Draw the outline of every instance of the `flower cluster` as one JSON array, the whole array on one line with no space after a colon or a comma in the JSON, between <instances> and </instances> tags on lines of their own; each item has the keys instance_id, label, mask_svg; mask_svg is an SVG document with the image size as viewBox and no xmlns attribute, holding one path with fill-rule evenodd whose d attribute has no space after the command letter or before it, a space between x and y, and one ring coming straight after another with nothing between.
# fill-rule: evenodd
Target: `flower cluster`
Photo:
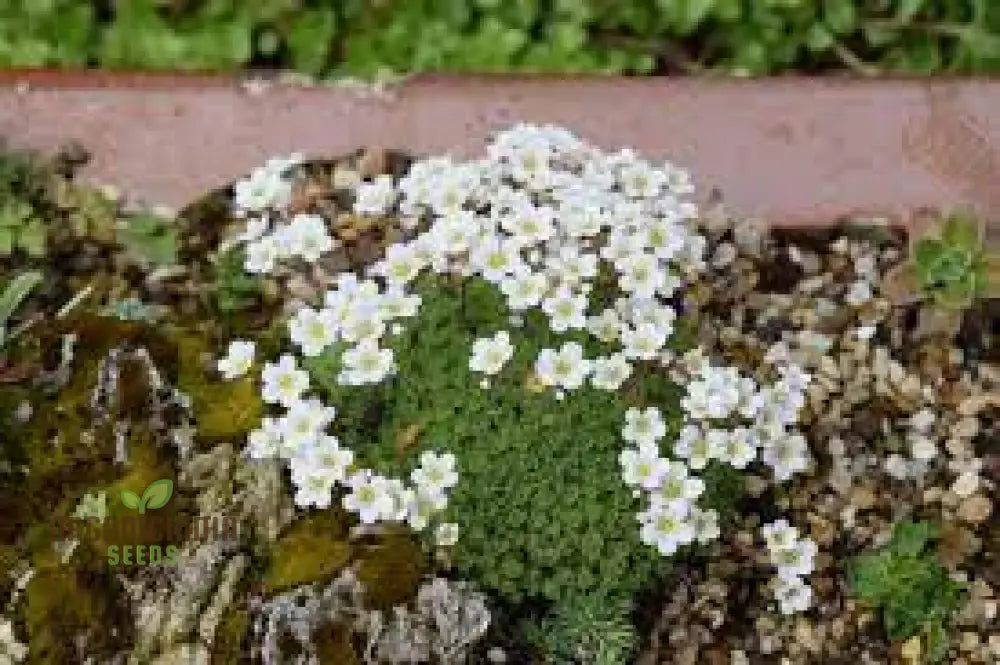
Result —
<instances>
[{"instance_id":1,"label":"flower cluster","mask_svg":"<svg viewBox=\"0 0 1000 665\"><path fill-rule=\"evenodd\" d=\"M714 510L702 510L695 503L704 491L705 485L702 480L691 475L685 462L665 459L661 456L658 443L666 434L666 425L659 410L655 406L643 409L631 408L626 412L626 420L622 434L624 439L634 446L624 449L620 456L623 478L628 485L645 491L648 508L637 515L641 526L640 536L643 542L656 548L662 555L671 555L681 546L697 541L706 542L718 537L718 516Z\"/></svg>"},{"instance_id":2,"label":"flower cluster","mask_svg":"<svg viewBox=\"0 0 1000 665\"><path fill-rule=\"evenodd\" d=\"M244 231L237 240L246 245L245 269L251 273L267 273L273 271L280 260L295 258L312 263L336 246L334 239L330 234L326 221L319 215L303 213L291 215L288 210L292 195L292 180L289 173L301 163L302 157L297 154L287 158L276 158L257 168L247 177L237 182L234 189L235 196L234 207L237 215L247 219Z\"/></svg>"},{"instance_id":3,"label":"flower cluster","mask_svg":"<svg viewBox=\"0 0 1000 665\"><path fill-rule=\"evenodd\" d=\"M462 162L439 156L416 162L400 180L381 175L359 184L355 192L356 214L399 217L408 230L422 229L388 247L363 280L349 272L339 275L320 308L300 307L289 323L291 338L305 358L321 354L335 342L346 343L337 380L342 386L378 383L396 371L392 349L379 344L392 320L416 315L421 299L407 290L422 271L481 278L498 289L515 317L533 308L543 313L553 333L584 332L614 349L606 355L589 358L576 340L541 349L534 363L534 380L555 390L557 397L586 385L609 391L619 390L639 363L673 361L666 347L677 315L670 302L687 279L705 267L706 238L694 230L693 188L688 174L670 163L654 166L626 148L610 155L557 127L518 125L492 140L484 159ZM729 368L714 368L705 361L693 374L683 406L689 418L675 450L682 460L661 459L656 441L666 434L656 408L630 412L623 435L634 447L621 453L625 479L649 493L648 509L640 513L643 539L666 553L696 539L707 539L717 532L716 515L694 505L705 484L690 474L715 458L742 469L760 455L781 480L804 468L809 455L804 437L791 430L809 376L791 366L781 368L782 379L766 389ZM302 504L328 504L330 488L343 481L350 492L344 501L365 520L404 518L419 528L424 523L401 508L407 502L439 506L443 495L428 496L366 470L346 475L351 458L326 431L335 410L305 396L310 379L290 354L264 367L263 399L288 409L280 418L268 418L251 437L250 452L256 456L276 454L290 460ZM290 191L286 176L297 160L273 160L237 185L236 209L246 218L247 270L269 271L278 259L295 256L311 262L335 246L321 217L299 214L287 220ZM506 330L474 341L468 368L484 375L482 386L504 369L514 350ZM235 377L253 364L249 349L234 348L219 369ZM595 292L607 306L592 311ZM615 291L607 294L609 276Z\"/></svg>"},{"instance_id":4,"label":"flower cluster","mask_svg":"<svg viewBox=\"0 0 1000 665\"><path fill-rule=\"evenodd\" d=\"M703 470L710 460L717 460L742 470L759 458L774 471L776 480L783 481L806 469L809 461L809 450L805 437L792 426L797 422L799 409L805 404L805 391L811 377L795 364L782 364L777 367L781 378L769 386L760 386L753 378L741 376L734 367L714 367L700 353L692 352L684 358L692 376L687 385L687 393L681 403L687 419L674 448L675 454L686 460L692 469Z\"/></svg>"},{"instance_id":5,"label":"flower cluster","mask_svg":"<svg viewBox=\"0 0 1000 665\"><path fill-rule=\"evenodd\" d=\"M807 610L812 601L812 588L802 579L813 571L817 547L814 541L799 537L798 530L783 519L763 526L762 531L773 564L778 569L774 589L782 614L790 614Z\"/></svg>"}]
</instances>

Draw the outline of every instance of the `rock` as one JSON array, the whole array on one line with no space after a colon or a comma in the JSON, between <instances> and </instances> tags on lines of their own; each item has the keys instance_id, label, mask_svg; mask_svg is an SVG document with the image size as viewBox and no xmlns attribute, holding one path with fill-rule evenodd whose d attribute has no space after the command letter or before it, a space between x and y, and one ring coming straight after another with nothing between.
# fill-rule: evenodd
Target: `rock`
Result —
<instances>
[{"instance_id":1,"label":"rock","mask_svg":"<svg viewBox=\"0 0 1000 665\"><path fill-rule=\"evenodd\" d=\"M922 649L921 644L921 640L919 636L912 637L903 644L901 654L904 660L912 665L919 665L921 662L921 655Z\"/></svg>"},{"instance_id":2,"label":"rock","mask_svg":"<svg viewBox=\"0 0 1000 665\"><path fill-rule=\"evenodd\" d=\"M988 519L992 511L992 503L988 497L981 495L976 495L963 500L960 505L957 512L957 516L964 521L975 524L982 523Z\"/></svg>"}]
</instances>

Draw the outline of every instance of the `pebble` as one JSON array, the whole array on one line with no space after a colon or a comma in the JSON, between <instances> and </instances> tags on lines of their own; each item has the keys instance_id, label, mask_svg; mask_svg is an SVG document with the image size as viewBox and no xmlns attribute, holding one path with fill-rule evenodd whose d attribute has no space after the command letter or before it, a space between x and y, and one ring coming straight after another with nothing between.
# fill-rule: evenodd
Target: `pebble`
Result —
<instances>
[{"instance_id":1,"label":"pebble","mask_svg":"<svg viewBox=\"0 0 1000 665\"><path fill-rule=\"evenodd\" d=\"M963 500L960 505L957 512L957 516L964 521L975 524L985 522L989 517L992 511L992 503L988 497L981 495L976 495Z\"/></svg>"}]
</instances>

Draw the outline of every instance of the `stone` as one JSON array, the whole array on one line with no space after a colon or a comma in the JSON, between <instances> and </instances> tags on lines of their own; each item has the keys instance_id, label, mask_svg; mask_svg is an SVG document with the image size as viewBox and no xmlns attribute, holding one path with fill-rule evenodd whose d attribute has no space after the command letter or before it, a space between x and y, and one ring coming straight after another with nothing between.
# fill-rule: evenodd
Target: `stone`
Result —
<instances>
[{"instance_id":1,"label":"stone","mask_svg":"<svg viewBox=\"0 0 1000 665\"><path fill-rule=\"evenodd\" d=\"M981 495L976 495L963 500L960 505L957 512L957 516L964 521L975 524L982 523L988 519L992 511L992 503L988 497Z\"/></svg>"}]
</instances>

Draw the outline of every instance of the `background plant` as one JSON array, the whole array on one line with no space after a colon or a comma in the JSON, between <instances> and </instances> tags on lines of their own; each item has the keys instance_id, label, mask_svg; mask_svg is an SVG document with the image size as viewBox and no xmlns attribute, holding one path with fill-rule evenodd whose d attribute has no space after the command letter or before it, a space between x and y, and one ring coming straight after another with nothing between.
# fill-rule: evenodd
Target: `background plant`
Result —
<instances>
[{"instance_id":1,"label":"background plant","mask_svg":"<svg viewBox=\"0 0 1000 665\"><path fill-rule=\"evenodd\" d=\"M880 609L888 636L892 639L907 639L920 634L925 643L924 651L932 661L938 661L946 655L947 645L945 627L960 598L961 585L953 581L933 551L932 544L938 533L937 527L925 522L896 524L889 544L874 552L858 555L848 566L848 580L854 592L862 599Z\"/></svg>"},{"instance_id":2,"label":"background plant","mask_svg":"<svg viewBox=\"0 0 1000 665\"><path fill-rule=\"evenodd\" d=\"M231 70L252 66L280 66L313 75L369 75L379 72L505 70L634 72L701 71L759 74L795 69L813 71L848 68L856 71L987 72L1000 69L1000 6L990 0L763 0L752 2L733 0L520 0L433 1L429 0L132 0L123 3L98 0L0 0L0 66L96 66L126 68Z\"/></svg>"}]
</instances>

